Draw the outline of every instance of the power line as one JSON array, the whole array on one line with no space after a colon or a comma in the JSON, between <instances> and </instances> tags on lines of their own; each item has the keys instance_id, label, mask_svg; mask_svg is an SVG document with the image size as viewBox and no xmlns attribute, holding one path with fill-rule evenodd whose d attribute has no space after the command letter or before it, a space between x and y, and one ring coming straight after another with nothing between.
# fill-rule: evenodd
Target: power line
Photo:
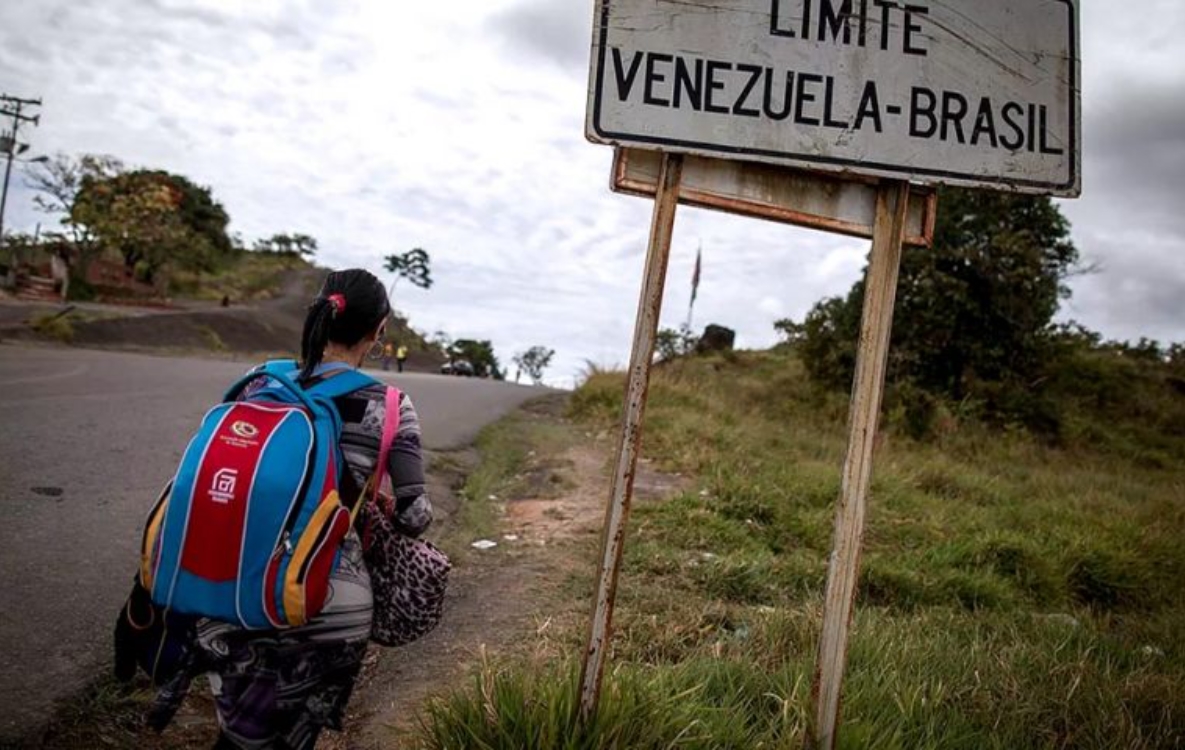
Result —
<instances>
[{"instance_id":1,"label":"power line","mask_svg":"<svg viewBox=\"0 0 1185 750\"><path fill-rule=\"evenodd\" d=\"M4 217L13 161L21 146L18 140L19 129L22 123L30 123L35 127L39 125L40 114L28 115L24 113L25 108L40 108L41 99L25 99L0 93L0 116L12 118L11 131L0 133L0 148L7 156L2 190L0 190L0 249L4 244Z\"/></svg>"}]
</instances>

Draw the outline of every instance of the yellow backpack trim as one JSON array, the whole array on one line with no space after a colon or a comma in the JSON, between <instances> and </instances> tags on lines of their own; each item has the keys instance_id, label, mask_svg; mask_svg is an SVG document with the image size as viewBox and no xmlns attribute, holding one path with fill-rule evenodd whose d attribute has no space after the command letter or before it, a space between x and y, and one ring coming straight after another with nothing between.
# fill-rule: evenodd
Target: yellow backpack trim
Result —
<instances>
[{"instance_id":1,"label":"yellow backpack trim","mask_svg":"<svg viewBox=\"0 0 1185 750\"><path fill-rule=\"evenodd\" d=\"M155 564L155 550L164 517L167 511L168 504L163 495L161 499L150 515L145 529L140 558L140 581L142 586L150 591L152 590Z\"/></svg>"},{"instance_id":2,"label":"yellow backpack trim","mask_svg":"<svg viewBox=\"0 0 1185 750\"><path fill-rule=\"evenodd\" d=\"M296 626L307 623L305 585L298 578L307 560L311 556L325 526L332 521L341 505L337 490L332 490L319 505L296 546L292 558L286 568L283 598L285 617L289 625Z\"/></svg>"}]
</instances>

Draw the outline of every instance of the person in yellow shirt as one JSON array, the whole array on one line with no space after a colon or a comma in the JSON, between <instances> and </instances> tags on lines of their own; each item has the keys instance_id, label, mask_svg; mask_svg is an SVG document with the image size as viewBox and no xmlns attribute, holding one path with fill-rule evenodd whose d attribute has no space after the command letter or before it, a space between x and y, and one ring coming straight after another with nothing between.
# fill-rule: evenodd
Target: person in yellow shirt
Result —
<instances>
[{"instance_id":1,"label":"person in yellow shirt","mask_svg":"<svg viewBox=\"0 0 1185 750\"><path fill-rule=\"evenodd\" d=\"M405 345L400 345L397 350L396 357L398 372L403 372L405 362L408 356L408 350Z\"/></svg>"}]
</instances>

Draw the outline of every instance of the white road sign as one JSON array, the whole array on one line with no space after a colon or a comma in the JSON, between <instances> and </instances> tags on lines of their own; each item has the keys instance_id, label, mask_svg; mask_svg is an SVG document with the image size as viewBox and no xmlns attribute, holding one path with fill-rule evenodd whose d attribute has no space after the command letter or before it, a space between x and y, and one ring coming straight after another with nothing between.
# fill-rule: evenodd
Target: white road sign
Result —
<instances>
[{"instance_id":1,"label":"white road sign","mask_svg":"<svg viewBox=\"0 0 1185 750\"><path fill-rule=\"evenodd\" d=\"M1077 0L597 0L586 133L597 142L808 167L823 170L1068 196L1080 194L1080 110Z\"/></svg>"}]
</instances>

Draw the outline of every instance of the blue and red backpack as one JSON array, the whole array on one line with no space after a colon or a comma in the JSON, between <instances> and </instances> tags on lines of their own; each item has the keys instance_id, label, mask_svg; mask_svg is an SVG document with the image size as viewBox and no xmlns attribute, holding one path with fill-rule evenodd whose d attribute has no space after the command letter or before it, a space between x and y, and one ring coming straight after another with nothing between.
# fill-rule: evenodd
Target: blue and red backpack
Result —
<instances>
[{"instance_id":1,"label":"blue and red backpack","mask_svg":"<svg viewBox=\"0 0 1185 750\"><path fill-rule=\"evenodd\" d=\"M142 542L140 577L153 602L171 612L212 618L256 630L304 625L324 607L341 544L352 523L352 511L342 503L337 482L345 469L340 448L341 420L333 399L378 382L348 366L332 372L325 365L315 373L324 377L308 388L298 383L299 364L290 360L270 361L248 373L228 391L223 402L209 411L190 443L175 476L149 514Z\"/></svg>"}]
</instances>

